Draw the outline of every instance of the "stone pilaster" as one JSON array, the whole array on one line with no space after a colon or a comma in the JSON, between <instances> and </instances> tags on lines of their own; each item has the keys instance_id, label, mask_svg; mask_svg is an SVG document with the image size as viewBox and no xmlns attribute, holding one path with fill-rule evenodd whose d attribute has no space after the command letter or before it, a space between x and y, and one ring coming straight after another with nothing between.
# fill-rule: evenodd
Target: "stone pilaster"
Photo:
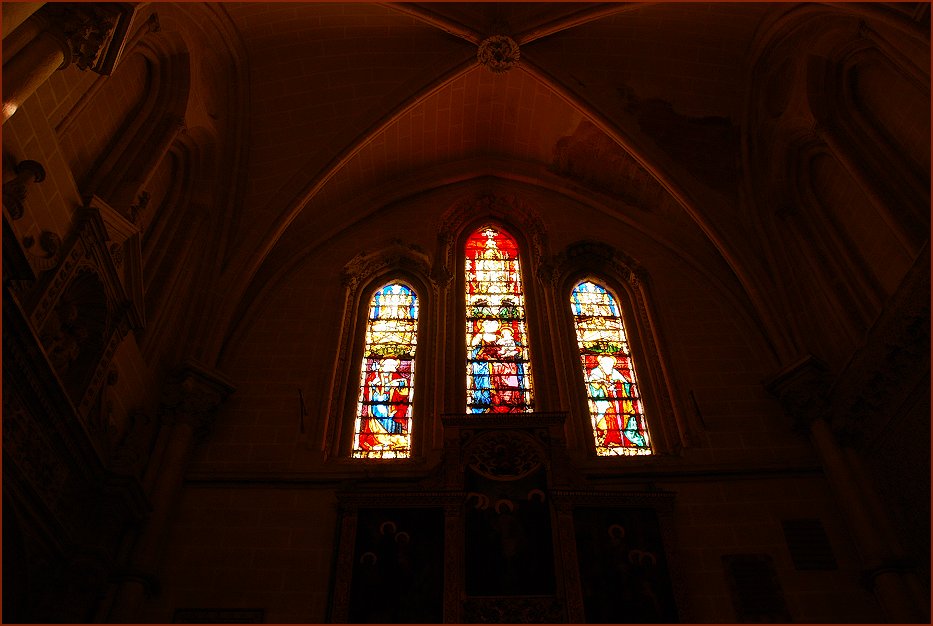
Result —
<instances>
[{"instance_id":1,"label":"stone pilaster","mask_svg":"<svg viewBox=\"0 0 933 626\"><path fill-rule=\"evenodd\" d=\"M919 600L910 590L916 586L910 579L917 575L903 567L886 534L887 525L876 524L876 516L882 512L872 511L870 505L875 499L871 497L872 485L862 481L847 460L845 452L831 427L833 407L831 400L832 380L825 365L813 356L807 356L784 369L766 383L766 387L781 403L798 428L808 431L821 459L827 479L831 486L850 529L864 567L865 583L871 587L892 623L914 623L927 621Z\"/></svg>"},{"instance_id":2,"label":"stone pilaster","mask_svg":"<svg viewBox=\"0 0 933 626\"><path fill-rule=\"evenodd\" d=\"M133 623L150 585L147 581L157 580L157 573L161 558L164 540L192 450L210 433L217 410L234 389L233 383L221 375L189 360L166 383L163 391L162 408L163 428L169 429L168 440L152 495L152 513L134 547L131 564L120 587L109 621L116 622Z\"/></svg>"}]
</instances>

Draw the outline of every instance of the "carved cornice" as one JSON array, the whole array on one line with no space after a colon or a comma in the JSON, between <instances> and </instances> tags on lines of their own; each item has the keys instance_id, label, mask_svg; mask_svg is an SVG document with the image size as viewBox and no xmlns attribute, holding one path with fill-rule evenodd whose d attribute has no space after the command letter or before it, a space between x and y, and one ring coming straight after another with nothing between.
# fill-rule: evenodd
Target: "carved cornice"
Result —
<instances>
[{"instance_id":1,"label":"carved cornice","mask_svg":"<svg viewBox=\"0 0 933 626\"><path fill-rule=\"evenodd\" d=\"M235 391L235 387L230 380L218 372L210 370L206 367L189 360L182 365L168 380L163 389L161 408L161 414L164 421L169 424L184 424L191 427L197 440L204 440L210 433L217 410L230 394Z\"/></svg>"}]
</instances>

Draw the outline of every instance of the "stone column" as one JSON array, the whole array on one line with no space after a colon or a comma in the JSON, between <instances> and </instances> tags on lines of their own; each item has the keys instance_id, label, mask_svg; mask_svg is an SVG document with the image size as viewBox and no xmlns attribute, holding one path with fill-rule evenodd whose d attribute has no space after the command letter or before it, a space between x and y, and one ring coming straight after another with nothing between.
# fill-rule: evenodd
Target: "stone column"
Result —
<instances>
[{"instance_id":1,"label":"stone column","mask_svg":"<svg viewBox=\"0 0 933 626\"><path fill-rule=\"evenodd\" d=\"M2 37L5 38L27 19L45 3L41 2L5 2L2 6Z\"/></svg>"},{"instance_id":2,"label":"stone column","mask_svg":"<svg viewBox=\"0 0 933 626\"><path fill-rule=\"evenodd\" d=\"M871 511L873 485L860 480L847 461L846 455L830 426L831 412L830 396L831 380L825 366L811 355L786 368L766 383L768 390L780 400L788 414L795 419L799 428L808 430L820 456L826 477L834 492L842 514L849 526L864 567L864 577L892 623L924 623L926 619L924 611L910 590L913 586L905 579L915 575L896 565L900 562L886 533L887 525L878 525L874 518L883 511Z\"/></svg>"},{"instance_id":3,"label":"stone column","mask_svg":"<svg viewBox=\"0 0 933 626\"><path fill-rule=\"evenodd\" d=\"M42 25L35 37L20 47L12 57L3 63L2 123L6 122L31 95L57 70L66 68L73 63L81 70L89 69L102 74L108 74L112 71L123 43L133 11L125 5L116 3L78 4L52 3L42 8L30 20Z\"/></svg>"},{"instance_id":4,"label":"stone column","mask_svg":"<svg viewBox=\"0 0 933 626\"><path fill-rule=\"evenodd\" d=\"M108 621L119 623L134 623L149 586L157 580L157 573L164 547L164 540L181 487L188 462L195 445L209 433L218 408L235 388L224 376L189 361L165 386L162 405L163 428L168 430L168 439L151 497L152 512L133 549L130 569L125 574Z\"/></svg>"}]
</instances>

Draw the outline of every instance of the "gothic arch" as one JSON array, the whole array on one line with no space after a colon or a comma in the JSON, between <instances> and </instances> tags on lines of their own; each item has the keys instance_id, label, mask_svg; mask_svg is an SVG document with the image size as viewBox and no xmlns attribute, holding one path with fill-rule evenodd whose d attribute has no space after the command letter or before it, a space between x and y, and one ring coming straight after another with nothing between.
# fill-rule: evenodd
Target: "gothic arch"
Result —
<instances>
[{"instance_id":1,"label":"gothic arch","mask_svg":"<svg viewBox=\"0 0 933 626\"><path fill-rule=\"evenodd\" d=\"M437 311L437 288L431 277L431 264L425 252L416 246L395 239L381 249L368 253L360 253L347 263L341 276L345 291L337 356L334 363L328 397L324 404L324 419L319 421L318 431L309 433L309 442L319 442L326 458L337 463L352 463L349 457L360 378L360 364L363 358L366 320L370 300L377 289L393 281L403 282L413 289L419 301L417 362L414 385L417 390L413 405L411 460L402 463L418 462L428 452L440 426L435 420L438 413L436 403L437 378L444 367L435 361L433 341Z\"/></svg>"},{"instance_id":2,"label":"gothic arch","mask_svg":"<svg viewBox=\"0 0 933 626\"><path fill-rule=\"evenodd\" d=\"M146 224L143 240L144 275L146 291L145 297L149 327L142 337L144 350L148 353L152 349L148 337L160 335L160 328L177 320L179 308L171 319L165 317L164 305L183 282L184 276L176 271L178 267L194 267L196 258L205 249L199 245L213 208L211 195L204 191L207 182L213 179L216 164L213 155L214 135L210 129L192 128L179 133L148 179L159 186L151 189L157 201L144 209ZM156 176L162 167L168 168L170 175Z\"/></svg>"},{"instance_id":3,"label":"gothic arch","mask_svg":"<svg viewBox=\"0 0 933 626\"><path fill-rule=\"evenodd\" d=\"M148 68L148 84L144 96L117 133L110 139L106 156L97 163L81 188L84 193L96 193L116 208L126 210L135 199L141 186L162 157L175 136L183 127L190 89L191 76L189 52L180 33L151 32L140 39L134 49L130 51L127 60L138 57L144 60Z\"/></svg>"},{"instance_id":4,"label":"gothic arch","mask_svg":"<svg viewBox=\"0 0 933 626\"><path fill-rule=\"evenodd\" d=\"M578 282L589 279L607 288L615 296L621 311L644 397L646 415L656 454L675 454L691 442L696 425L691 423L683 410L678 387L672 373L674 368L652 300L648 275L638 262L609 244L592 240L583 240L570 245L550 260L540 274L543 282L553 294L551 306L553 358L550 368L562 374L559 383L570 414L567 424L568 444L581 456L592 456L592 434L587 403L580 373L580 365L573 319L570 308L570 293Z\"/></svg>"}]
</instances>

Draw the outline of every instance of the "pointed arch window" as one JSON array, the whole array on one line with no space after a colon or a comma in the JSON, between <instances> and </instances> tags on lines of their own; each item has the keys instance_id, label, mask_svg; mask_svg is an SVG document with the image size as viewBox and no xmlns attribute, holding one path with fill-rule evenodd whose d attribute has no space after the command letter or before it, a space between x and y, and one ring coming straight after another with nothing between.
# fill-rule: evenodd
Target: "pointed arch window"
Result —
<instances>
[{"instance_id":1,"label":"pointed arch window","mask_svg":"<svg viewBox=\"0 0 933 626\"><path fill-rule=\"evenodd\" d=\"M533 410L531 368L529 359L524 297L519 260L518 244L511 235L494 226L485 226L472 233L466 242L465 282L466 288L467 394L467 413L482 413L528 412Z\"/></svg>"},{"instance_id":2,"label":"pointed arch window","mask_svg":"<svg viewBox=\"0 0 933 626\"><path fill-rule=\"evenodd\" d=\"M408 458L411 454L411 418L414 387L415 356L418 320L418 297L411 287L401 282L393 282L378 289L370 301L360 379L352 452L353 458Z\"/></svg>"},{"instance_id":3,"label":"pointed arch window","mask_svg":"<svg viewBox=\"0 0 933 626\"><path fill-rule=\"evenodd\" d=\"M598 456L643 455L652 454L652 449L643 409L634 363L622 318L615 298L606 288L588 280L578 283L571 292L571 304L578 347L583 371L596 449Z\"/></svg>"}]
</instances>

